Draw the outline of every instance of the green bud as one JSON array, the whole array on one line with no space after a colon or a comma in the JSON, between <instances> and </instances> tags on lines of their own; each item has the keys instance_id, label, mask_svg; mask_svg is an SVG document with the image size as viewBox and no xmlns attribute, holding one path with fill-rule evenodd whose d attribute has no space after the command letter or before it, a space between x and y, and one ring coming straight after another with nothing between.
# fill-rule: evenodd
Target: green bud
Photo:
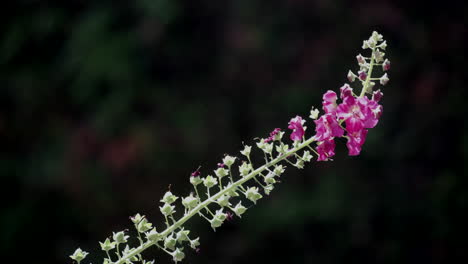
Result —
<instances>
[{"instance_id":1,"label":"green bud","mask_svg":"<svg viewBox=\"0 0 468 264\"><path fill-rule=\"evenodd\" d=\"M198 184L202 183L202 179L198 176L194 177L190 177L190 183L195 186L200 185Z\"/></svg>"},{"instance_id":2,"label":"green bud","mask_svg":"<svg viewBox=\"0 0 468 264\"><path fill-rule=\"evenodd\" d=\"M217 179L210 175L207 176L207 177L203 179L203 184L208 188L210 188L214 186L218 183L217 180Z\"/></svg>"},{"instance_id":3,"label":"green bud","mask_svg":"<svg viewBox=\"0 0 468 264\"><path fill-rule=\"evenodd\" d=\"M195 249L200 245L199 240L199 238L197 238L193 240L190 240L190 244L191 248Z\"/></svg>"},{"instance_id":4,"label":"green bud","mask_svg":"<svg viewBox=\"0 0 468 264\"><path fill-rule=\"evenodd\" d=\"M230 206L231 204L229 202L230 197L226 195L222 195L217 201L218 204L222 207Z\"/></svg>"},{"instance_id":5,"label":"green bud","mask_svg":"<svg viewBox=\"0 0 468 264\"><path fill-rule=\"evenodd\" d=\"M231 167L234 163L236 159L236 157L233 157L228 155L223 158L223 162L227 167Z\"/></svg>"},{"instance_id":6,"label":"green bud","mask_svg":"<svg viewBox=\"0 0 468 264\"><path fill-rule=\"evenodd\" d=\"M164 241L164 247L169 249L174 250L177 240L171 235L167 237L166 238Z\"/></svg>"},{"instance_id":7,"label":"green bud","mask_svg":"<svg viewBox=\"0 0 468 264\"><path fill-rule=\"evenodd\" d=\"M245 145L244 148L244 150L240 151L240 153L248 158L250 156L251 150L251 146Z\"/></svg>"},{"instance_id":8,"label":"green bud","mask_svg":"<svg viewBox=\"0 0 468 264\"><path fill-rule=\"evenodd\" d=\"M252 169L252 165L246 162L245 162L240 166L239 167L239 171L242 176L247 176Z\"/></svg>"},{"instance_id":9,"label":"green bud","mask_svg":"<svg viewBox=\"0 0 468 264\"><path fill-rule=\"evenodd\" d=\"M147 240L154 242L159 241L161 239L161 235L156 231L156 228L151 229L148 233L147 231L146 235L145 233Z\"/></svg>"},{"instance_id":10,"label":"green bud","mask_svg":"<svg viewBox=\"0 0 468 264\"><path fill-rule=\"evenodd\" d=\"M311 152L307 150L305 151L304 152L302 158L304 161L310 162L313 157L310 153Z\"/></svg>"},{"instance_id":11,"label":"green bud","mask_svg":"<svg viewBox=\"0 0 468 264\"><path fill-rule=\"evenodd\" d=\"M166 216L172 215L175 211L175 209L174 211L175 206L173 206L167 203L166 203L162 206L164 207L160 207L160 210L163 215Z\"/></svg>"},{"instance_id":12,"label":"green bud","mask_svg":"<svg viewBox=\"0 0 468 264\"><path fill-rule=\"evenodd\" d=\"M143 216L138 213L134 216L129 218L131 219L131 220L134 224L138 224L145 216Z\"/></svg>"},{"instance_id":13,"label":"green bud","mask_svg":"<svg viewBox=\"0 0 468 264\"><path fill-rule=\"evenodd\" d=\"M237 188L239 187L235 186L233 188L232 183L229 183L226 188L230 190L227 193L227 195L231 197L236 197L240 195L237 192Z\"/></svg>"},{"instance_id":14,"label":"green bud","mask_svg":"<svg viewBox=\"0 0 468 264\"><path fill-rule=\"evenodd\" d=\"M178 197L174 195L169 191L164 194L166 195L164 195L162 200L159 200L164 203L171 204L177 200L178 198Z\"/></svg>"},{"instance_id":15,"label":"green bud","mask_svg":"<svg viewBox=\"0 0 468 264\"><path fill-rule=\"evenodd\" d=\"M116 245L116 242L111 242L109 238L108 238L103 242L99 242L100 245L102 250L104 251L108 251L114 249Z\"/></svg>"},{"instance_id":16,"label":"green bud","mask_svg":"<svg viewBox=\"0 0 468 264\"><path fill-rule=\"evenodd\" d=\"M190 240L188 236L188 234L191 232L188 230L182 230L184 229L180 230L176 235L176 238L179 243L184 241L188 241Z\"/></svg>"},{"instance_id":17,"label":"green bud","mask_svg":"<svg viewBox=\"0 0 468 264\"><path fill-rule=\"evenodd\" d=\"M274 188L275 187L271 184L266 186L265 185L264 190L265 194L269 195Z\"/></svg>"},{"instance_id":18,"label":"green bud","mask_svg":"<svg viewBox=\"0 0 468 264\"><path fill-rule=\"evenodd\" d=\"M281 165L276 165L274 171L274 173L278 176L279 176L285 171L285 167Z\"/></svg>"},{"instance_id":19,"label":"green bud","mask_svg":"<svg viewBox=\"0 0 468 264\"><path fill-rule=\"evenodd\" d=\"M300 159L298 159L294 165L299 169L303 169L304 167L304 161Z\"/></svg>"},{"instance_id":20,"label":"green bud","mask_svg":"<svg viewBox=\"0 0 468 264\"><path fill-rule=\"evenodd\" d=\"M77 249L76 249L74 253L71 255L69 257L79 263L80 262L89 254L88 252L84 251L79 248Z\"/></svg>"},{"instance_id":21,"label":"green bud","mask_svg":"<svg viewBox=\"0 0 468 264\"><path fill-rule=\"evenodd\" d=\"M276 146L276 151L279 153L283 154L287 152L288 152L289 148L290 147L286 144L282 143L280 145Z\"/></svg>"},{"instance_id":22,"label":"green bud","mask_svg":"<svg viewBox=\"0 0 468 264\"><path fill-rule=\"evenodd\" d=\"M274 179L275 174L270 172L270 173L267 174L264 178L265 183L269 184L273 184L276 183L275 177Z\"/></svg>"},{"instance_id":23,"label":"green bud","mask_svg":"<svg viewBox=\"0 0 468 264\"><path fill-rule=\"evenodd\" d=\"M144 218L138 223L137 227L137 231L140 233L143 233L151 229L152 228L152 224L148 222L146 218Z\"/></svg>"},{"instance_id":24,"label":"green bud","mask_svg":"<svg viewBox=\"0 0 468 264\"><path fill-rule=\"evenodd\" d=\"M227 170L224 168L219 168L215 170L214 173L215 173L217 177L221 178L227 176L228 174L228 170Z\"/></svg>"},{"instance_id":25,"label":"green bud","mask_svg":"<svg viewBox=\"0 0 468 264\"><path fill-rule=\"evenodd\" d=\"M223 222L224 222L226 218L226 214L224 212L223 214L223 209L218 209L220 210L217 210L213 218L210 222L212 228L214 229L221 226Z\"/></svg>"},{"instance_id":26,"label":"green bud","mask_svg":"<svg viewBox=\"0 0 468 264\"><path fill-rule=\"evenodd\" d=\"M258 187L250 187L245 193L246 198L250 200L255 203L257 203L255 202L263 197L258 191Z\"/></svg>"},{"instance_id":27,"label":"green bud","mask_svg":"<svg viewBox=\"0 0 468 264\"><path fill-rule=\"evenodd\" d=\"M182 261L185 257L185 255L183 251L182 251L183 249L178 248L170 255L172 255L174 262L177 262L175 263Z\"/></svg>"},{"instance_id":28,"label":"green bud","mask_svg":"<svg viewBox=\"0 0 468 264\"><path fill-rule=\"evenodd\" d=\"M191 194L189 196L185 197L182 201L183 206L190 210L197 206L198 204L199 199Z\"/></svg>"},{"instance_id":29,"label":"green bud","mask_svg":"<svg viewBox=\"0 0 468 264\"><path fill-rule=\"evenodd\" d=\"M246 212L247 208L242 205L240 201L239 202L233 209L234 213L239 217Z\"/></svg>"},{"instance_id":30,"label":"green bud","mask_svg":"<svg viewBox=\"0 0 468 264\"><path fill-rule=\"evenodd\" d=\"M130 237L128 235L127 237L123 231L119 231L121 232L113 233L113 239L117 244L126 243L128 238Z\"/></svg>"}]
</instances>

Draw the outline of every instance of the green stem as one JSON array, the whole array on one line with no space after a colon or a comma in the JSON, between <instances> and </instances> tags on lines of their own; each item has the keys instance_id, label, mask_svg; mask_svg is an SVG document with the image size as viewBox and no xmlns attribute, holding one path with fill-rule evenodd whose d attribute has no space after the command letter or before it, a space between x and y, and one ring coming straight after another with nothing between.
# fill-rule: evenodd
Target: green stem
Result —
<instances>
[{"instance_id":1,"label":"green stem","mask_svg":"<svg viewBox=\"0 0 468 264\"><path fill-rule=\"evenodd\" d=\"M367 90L370 83L372 73L375 59L373 51L372 50L372 54L369 69L367 77L362 89L361 93L359 97L363 97L365 94Z\"/></svg>"},{"instance_id":2,"label":"green stem","mask_svg":"<svg viewBox=\"0 0 468 264\"><path fill-rule=\"evenodd\" d=\"M241 186L246 182L250 180L263 171L268 168L284 160L289 156L306 147L314 141L314 137L312 137L300 144L284 154L265 164L255 170L251 172L246 176L238 180L228 187L220 191L207 199L194 208L172 225L168 227L161 233L161 237L165 237L181 226L191 218L195 215L199 213L203 208L207 208L208 205L215 201L223 195L227 193L236 187ZM156 242L152 241L148 241L129 251L127 255L122 256L118 261L114 262L114 264L123 264L126 260L131 258L136 255L139 254L148 248L156 244Z\"/></svg>"}]
</instances>

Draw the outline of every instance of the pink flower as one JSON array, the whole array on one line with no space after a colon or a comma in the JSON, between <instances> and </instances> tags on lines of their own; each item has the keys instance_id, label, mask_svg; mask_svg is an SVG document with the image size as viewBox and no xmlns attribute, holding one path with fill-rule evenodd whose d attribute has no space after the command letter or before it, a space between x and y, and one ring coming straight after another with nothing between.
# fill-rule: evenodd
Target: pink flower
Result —
<instances>
[{"instance_id":1,"label":"pink flower","mask_svg":"<svg viewBox=\"0 0 468 264\"><path fill-rule=\"evenodd\" d=\"M345 120L346 124L346 130L350 133L357 132L365 128L373 128L377 124L382 112L382 106L373 100L369 100L366 96L357 98L349 96L343 99L343 103L337 107L337 114L338 118Z\"/></svg>"},{"instance_id":2,"label":"pink flower","mask_svg":"<svg viewBox=\"0 0 468 264\"><path fill-rule=\"evenodd\" d=\"M314 121L316 125L315 131L316 130L315 140L320 141L329 140L334 138L335 137L339 137L343 136L344 132L344 131L339 125L335 115L329 114L324 114L318 119Z\"/></svg>"},{"instance_id":3,"label":"pink flower","mask_svg":"<svg viewBox=\"0 0 468 264\"><path fill-rule=\"evenodd\" d=\"M348 133L348 139L347 146L349 153L350 156L354 156L359 155L366 138L368 130L367 129L363 129L361 130L356 132L350 133Z\"/></svg>"},{"instance_id":4,"label":"pink flower","mask_svg":"<svg viewBox=\"0 0 468 264\"><path fill-rule=\"evenodd\" d=\"M344 84L340 89L341 95L340 93L340 98L343 99L349 96L352 96L353 91L351 87L347 84Z\"/></svg>"},{"instance_id":5,"label":"pink flower","mask_svg":"<svg viewBox=\"0 0 468 264\"><path fill-rule=\"evenodd\" d=\"M293 130L293 131L290 136L291 140L296 141L300 141L304 135L304 129L303 124L306 122L299 116L294 117L296 118L292 118L288 124L289 124L288 128Z\"/></svg>"},{"instance_id":6,"label":"pink flower","mask_svg":"<svg viewBox=\"0 0 468 264\"><path fill-rule=\"evenodd\" d=\"M281 129L280 128L276 128L271 132L270 133L268 138L263 141L266 143L268 143L275 140L276 135L280 133L281 131Z\"/></svg>"},{"instance_id":7,"label":"pink flower","mask_svg":"<svg viewBox=\"0 0 468 264\"><path fill-rule=\"evenodd\" d=\"M325 161L334 156L335 154L334 150L335 148L335 144L334 140L324 140L326 141L318 142L316 149L319 155L317 161Z\"/></svg>"},{"instance_id":8,"label":"pink flower","mask_svg":"<svg viewBox=\"0 0 468 264\"><path fill-rule=\"evenodd\" d=\"M374 90L372 97L372 101L374 101L378 103L383 96L383 93L379 90L375 91Z\"/></svg>"},{"instance_id":9,"label":"pink flower","mask_svg":"<svg viewBox=\"0 0 468 264\"><path fill-rule=\"evenodd\" d=\"M323 99L322 106L323 104L323 109L325 112L326 113L335 113L337 105L336 103L337 97L336 93L330 90L323 95Z\"/></svg>"}]
</instances>

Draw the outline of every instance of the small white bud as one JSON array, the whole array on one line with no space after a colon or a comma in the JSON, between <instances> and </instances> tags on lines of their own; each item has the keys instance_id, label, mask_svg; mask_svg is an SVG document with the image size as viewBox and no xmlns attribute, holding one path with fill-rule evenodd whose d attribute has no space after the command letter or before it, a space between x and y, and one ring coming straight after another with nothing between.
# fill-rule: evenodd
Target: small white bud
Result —
<instances>
[{"instance_id":1,"label":"small white bud","mask_svg":"<svg viewBox=\"0 0 468 264\"><path fill-rule=\"evenodd\" d=\"M186 209L192 209L198 205L199 198L195 197L191 194L183 199L182 198L182 203Z\"/></svg>"},{"instance_id":2,"label":"small white bud","mask_svg":"<svg viewBox=\"0 0 468 264\"><path fill-rule=\"evenodd\" d=\"M233 165L236 159L236 157L233 157L228 155L223 158L223 163L228 167L232 166L232 163Z\"/></svg>"},{"instance_id":3,"label":"small white bud","mask_svg":"<svg viewBox=\"0 0 468 264\"><path fill-rule=\"evenodd\" d=\"M311 152L307 150L305 151L304 152L302 158L304 161L310 162L313 157L310 153Z\"/></svg>"},{"instance_id":4,"label":"small white bud","mask_svg":"<svg viewBox=\"0 0 468 264\"><path fill-rule=\"evenodd\" d=\"M208 188L210 188L214 186L218 183L217 179L210 175L207 176L207 177L203 179L203 184Z\"/></svg>"},{"instance_id":5,"label":"small white bud","mask_svg":"<svg viewBox=\"0 0 468 264\"><path fill-rule=\"evenodd\" d=\"M383 40L383 36L376 31L373 31L372 36L371 34L371 39L376 42L382 41Z\"/></svg>"},{"instance_id":6,"label":"small white bud","mask_svg":"<svg viewBox=\"0 0 468 264\"><path fill-rule=\"evenodd\" d=\"M382 49L383 50L385 50L387 46L387 45L386 41L383 41L378 47Z\"/></svg>"},{"instance_id":7,"label":"small white bud","mask_svg":"<svg viewBox=\"0 0 468 264\"><path fill-rule=\"evenodd\" d=\"M108 251L114 249L116 245L116 242L111 242L109 238L108 238L103 242L99 242L100 245L102 250L104 251Z\"/></svg>"},{"instance_id":8,"label":"small white bud","mask_svg":"<svg viewBox=\"0 0 468 264\"><path fill-rule=\"evenodd\" d=\"M152 224L148 222L149 221L145 218L143 218L138 224L136 228L139 233L143 233L151 229L152 228Z\"/></svg>"},{"instance_id":9,"label":"small white bud","mask_svg":"<svg viewBox=\"0 0 468 264\"><path fill-rule=\"evenodd\" d=\"M385 73L380 79L380 84L385 85L388 83L389 79L387 73Z\"/></svg>"},{"instance_id":10,"label":"small white bud","mask_svg":"<svg viewBox=\"0 0 468 264\"><path fill-rule=\"evenodd\" d=\"M188 236L190 232L189 230L183 230L183 229L179 231L176 235L176 240L179 242L188 241L190 240Z\"/></svg>"},{"instance_id":11,"label":"small white bud","mask_svg":"<svg viewBox=\"0 0 468 264\"><path fill-rule=\"evenodd\" d=\"M215 175L220 178L224 177L228 175L228 170L227 170L224 168L216 168L218 169L214 170Z\"/></svg>"},{"instance_id":12,"label":"small white bud","mask_svg":"<svg viewBox=\"0 0 468 264\"><path fill-rule=\"evenodd\" d=\"M183 249L178 248L173 252L171 254L173 258L173 261L177 263L178 262L182 261L185 257L185 255L183 251L182 251Z\"/></svg>"},{"instance_id":13,"label":"small white bud","mask_svg":"<svg viewBox=\"0 0 468 264\"><path fill-rule=\"evenodd\" d=\"M357 76L358 75L356 75L350 70L349 69L347 76L347 77L349 81L350 82L354 82Z\"/></svg>"},{"instance_id":14,"label":"small white bud","mask_svg":"<svg viewBox=\"0 0 468 264\"><path fill-rule=\"evenodd\" d=\"M272 184L276 183L275 174L270 172L270 173L267 174L264 178L265 183L268 184Z\"/></svg>"},{"instance_id":15,"label":"small white bud","mask_svg":"<svg viewBox=\"0 0 468 264\"><path fill-rule=\"evenodd\" d=\"M366 61L364 57L360 54L359 53L356 57L357 61L359 65L367 63L366 62Z\"/></svg>"},{"instance_id":16,"label":"small white bud","mask_svg":"<svg viewBox=\"0 0 468 264\"><path fill-rule=\"evenodd\" d=\"M162 206L164 207L160 207L160 210L163 215L166 216L172 215L175 211L175 206L173 206L167 203L166 203Z\"/></svg>"},{"instance_id":17,"label":"small white bud","mask_svg":"<svg viewBox=\"0 0 468 264\"><path fill-rule=\"evenodd\" d=\"M247 176L252 169L252 165L246 162L245 162L240 166L239 167L239 171L242 177L243 176Z\"/></svg>"},{"instance_id":18,"label":"small white bud","mask_svg":"<svg viewBox=\"0 0 468 264\"><path fill-rule=\"evenodd\" d=\"M169 191L168 192L167 191L163 197L164 198L159 201L161 202L171 204L177 200L178 198L178 197L174 195Z\"/></svg>"},{"instance_id":19,"label":"small white bud","mask_svg":"<svg viewBox=\"0 0 468 264\"><path fill-rule=\"evenodd\" d=\"M285 167L282 165L276 165L274 171L274 173L278 176L279 176L285 171Z\"/></svg>"},{"instance_id":20,"label":"small white bud","mask_svg":"<svg viewBox=\"0 0 468 264\"><path fill-rule=\"evenodd\" d=\"M195 186L200 185L198 184L202 183L202 181L200 177L198 176L194 176L190 177L190 183Z\"/></svg>"},{"instance_id":21,"label":"small white bud","mask_svg":"<svg viewBox=\"0 0 468 264\"><path fill-rule=\"evenodd\" d=\"M233 209L234 213L239 217L246 212L247 208L242 205L240 201L239 202Z\"/></svg>"},{"instance_id":22,"label":"small white bud","mask_svg":"<svg viewBox=\"0 0 468 264\"><path fill-rule=\"evenodd\" d=\"M174 235L169 235L169 237L168 235L164 241L164 247L169 249L174 250L177 240L172 236Z\"/></svg>"},{"instance_id":23,"label":"small white bud","mask_svg":"<svg viewBox=\"0 0 468 264\"><path fill-rule=\"evenodd\" d=\"M249 157L251 152L251 146L245 145L244 148L244 150L240 151L241 154L247 157Z\"/></svg>"},{"instance_id":24,"label":"small white bud","mask_svg":"<svg viewBox=\"0 0 468 264\"><path fill-rule=\"evenodd\" d=\"M274 188L275 187L271 184L269 185L268 185L264 187L264 191L266 195L269 195Z\"/></svg>"},{"instance_id":25,"label":"small white bud","mask_svg":"<svg viewBox=\"0 0 468 264\"><path fill-rule=\"evenodd\" d=\"M309 117L314 120L316 120L317 119L319 114L319 110L316 108L312 107L311 112L310 110L310 115Z\"/></svg>"},{"instance_id":26,"label":"small white bud","mask_svg":"<svg viewBox=\"0 0 468 264\"><path fill-rule=\"evenodd\" d=\"M200 244L199 242L199 238L197 237L196 239L190 240L190 246L192 249L196 249Z\"/></svg>"},{"instance_id":27,"label":"small white bud","mask_svg":"<svg viewBox=\"0 0 468 264\"><path fill-rule=\"evenodd\" d=\"M86 258L86 257L89 253L80 249L81 248L77 248L73 254L69 256L72 259L79 263L81 261L85 258Z\"/></svg>"},{"instance_id":28,"label":"small white bud","mask_svg":"<svg viewBox=\"0 0 468 264\"><path fill-rule=\"evenodd\" d=\"M226 195L222 195L216 202L222 207L230 206L231 204L229 202L230 197Z\"/></svg>"},{"instance_id":29,"label":"small white bud","mask_svg":"<svg viewBox=\"0 0 468 264\"><path fill-rule=\"evenodd\" d=\"M150 241L155 242L160 240L161 239L161 235L156 231L156 228L151 229L149 232L146 233L146 238Z\"/></svg>"},{"instance_id":30,"label":"small white bud","mask_svg":"<svg viewBox=\"0 0 468 264\"><path fill-rule=\"evenodd\" d=\"M113 231L113 239L117 244L126 243L128 238L130 237L128 235L127 237L123 231L122 231L115 233Z\"/></svg>"},{"instance_id":31,"label":"small white bud","mask_svg":"<svg viewBox=\"0 0 468 264\"><path fill-rule=\"evenodd\" d=\"M246 198L250 200L255 203L257 203L255 202L263 197L258 191L258 187L250 187L245 193Z\"/></svg>"},{"instance_id":32,"label":"small white bud","mask_svg":"<svg viewBox=\"0 0 468 264\"><path fill-rule=\"evenodd\" d=\"M374 53L374 57L377 63L382 62L384 59L385 53L380 51L381 50L377 49L372 53Z\"/></svg>"}]
</instances>

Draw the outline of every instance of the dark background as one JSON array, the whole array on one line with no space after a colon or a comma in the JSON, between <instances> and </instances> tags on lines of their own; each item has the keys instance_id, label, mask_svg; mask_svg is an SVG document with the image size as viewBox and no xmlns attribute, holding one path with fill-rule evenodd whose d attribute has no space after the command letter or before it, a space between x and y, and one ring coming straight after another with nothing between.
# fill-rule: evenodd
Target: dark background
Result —
<instances>
[{"instance_id":1,"label":"dark background","mask_svg":"<svg viewBox=\"0 0 468 264\"><path fill-rule=\"evenodd\" d=\"M2 207L0 218L0 255L4 263L72 263L68 257L78 246L91 253L84 263L101 263L102 255L98 243L115 231L132 228L128 216L141 212L162 228L157 202L170 184L173 192L180 195L190 192L188 175L201 164L205 173L213 169L224 153L238 154L242 141L251 142L254 137L264 137L275 127L286 128L288 120L297 114L308 116L311 105L320 106L322 94L329 89L337 90L345 82L348 69L356 70L356 57L363 42L376 29L388 40L387 54L392 63L390 82L384 89L384 113L378 126L370 131L361 156L348 158L343 140L339 142L334 162L309 164L302 172L290 167L271 196L262 200L240 220L236 219L213 232L207 223L198 219L192 220L186 226L202 238L200 254L189 253L184 263L463 263L468 262L467 223L468 195L466 178L468 139L465 127L467 21L464 1L392 1L262 0L202 1L158 0L112 1L29 1L11 1L0 8L0 166ZM155 249L145 253L160 263L170 263L170 257Z\"/></svg>"}]
</instances>

